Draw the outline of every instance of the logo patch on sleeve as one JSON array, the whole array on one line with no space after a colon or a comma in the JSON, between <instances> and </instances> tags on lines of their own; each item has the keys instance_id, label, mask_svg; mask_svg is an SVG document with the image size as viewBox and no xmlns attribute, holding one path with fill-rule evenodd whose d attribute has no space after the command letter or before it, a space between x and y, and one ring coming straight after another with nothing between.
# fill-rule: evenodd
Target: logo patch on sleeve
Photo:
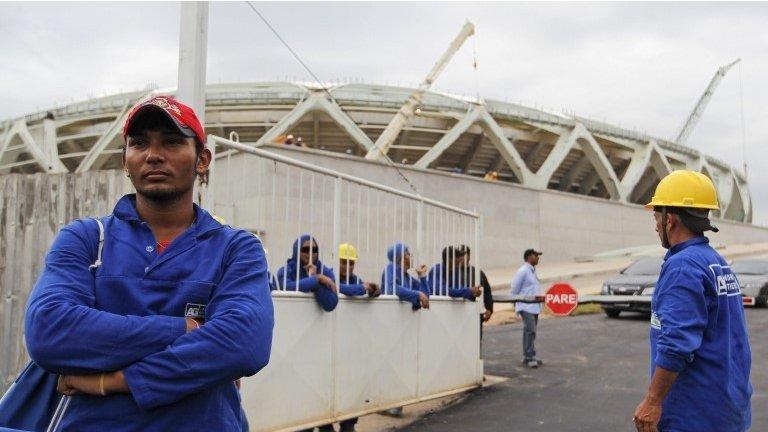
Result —
<instances>
[{"instance_id":1,"label":"logo patch on sleeve","mask_svg":"<svg viewBox=\"0 0 768 432\"><path fill-rule=\"evenodd\" d=\"M660 330L662 326L660 320L658 316L655 312L652 312L650 320L650 326L653 328Z\"/></svg>"},{"instance_id":2,"label":"logo patch on sleeve","mask_svg":"<svg viewBox=\"0 0 768 432\"><path fill-rule=\"evenodd\" d=\"M200 319L204 319L205 315L206 305L202 304L190 303L186 303L185 309L184 316L189 318Z\"/></svg>"}]
</instances>

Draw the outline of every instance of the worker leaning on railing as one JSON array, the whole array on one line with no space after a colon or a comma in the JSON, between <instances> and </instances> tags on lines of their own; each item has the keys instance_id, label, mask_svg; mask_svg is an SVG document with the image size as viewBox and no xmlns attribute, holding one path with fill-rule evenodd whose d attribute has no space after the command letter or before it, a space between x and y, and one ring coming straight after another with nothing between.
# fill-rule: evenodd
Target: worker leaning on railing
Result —
<instances>
[{"instance_id":1,"label":"worker leaning on railing","mask_svg":"<svg viewBox=\"0 0 768 432\"><path fill-rule=\"evenodd\" d=\"M362 296L367 295L370 297L378 297L380 294L380 290L377 284L363 281L359 276L354 273L358 256L356 248L350 244L344 243L339 246L339 291L346 296Z\"/></svg>"},{"instance_id":2,"label":"worker leaning on railing","mask_svg":"<svg viewBox=\"0 0 768 432\"><path fill-rule=\"evenodd\" d=\"M411 269L411 255L408 246L402 243L396 243L387 250L387 257L389 261L381 276L383 294L390 295L397 295L400 300L410 302L414 311L422 308L429 309L429 288L427 284L427 269L426 265L420 265L416 270L418 275L418 279L410 275L408 271Z\"/></svg>"},{"instance_id":3,"label":"worker leaning on railing","mask_svg":"<svg viewBox=\"0 0 768 432\"><path fill-rule=\"evenodd\" d=\"M277 283L283 291L298 291L308 293L313 293L317 301L326 312L334 311L338 303L337 289L333 269L324 265L319 258L318 242L310 235L304 234L293 243L291 256L283 267L278 270L276 276Z\"/></svg>"}]
</instances>

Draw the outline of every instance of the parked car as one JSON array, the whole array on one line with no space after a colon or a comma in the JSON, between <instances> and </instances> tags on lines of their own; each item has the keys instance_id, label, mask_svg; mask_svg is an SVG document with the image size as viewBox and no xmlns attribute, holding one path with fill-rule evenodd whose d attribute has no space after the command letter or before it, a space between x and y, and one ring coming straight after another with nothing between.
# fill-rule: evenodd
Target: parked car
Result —
<instances>
[{"instance_id":1,"label":"parked car","mask_svg":"<svg viewBox=\"0 0 768 432\"><path fill-rule=\"evenodd\" d=\"M732 261L731 269L738 279L742 292L744 305L749 306L764 307L768 306L768 260L745 259Z\"/></svg>"},{"instance_id":2,"label":"parked car","mask_svg":"<svg viewBox=\"0 0 768 432\"><path fill-rule=\"evenodd\" d=\"M648 300L653 293L664 259L660 257L646 257L637 260L614 277L605 281L602 287L601 295L634 296L649 296L642 300ZM619 316L621 312L628 311L650 314L651 306L650 301L636 302L605 304L600 305L608 317L614 318Z\"/></svg>"}]
</instances>

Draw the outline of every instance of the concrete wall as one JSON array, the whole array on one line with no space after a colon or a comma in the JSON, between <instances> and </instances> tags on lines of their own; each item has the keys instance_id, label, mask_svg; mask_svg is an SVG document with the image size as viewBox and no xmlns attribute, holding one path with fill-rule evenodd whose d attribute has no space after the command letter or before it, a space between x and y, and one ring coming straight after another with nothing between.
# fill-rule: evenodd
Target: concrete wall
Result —
<instances>
[{"instance_id":1,"label":"concrete wall","mask_svg":"<svg viewBox=\"0 0 768 432\"><path fill-rule=\"evenodd\" d=\"M62 227L77 218L100 216L110 214L118 198L133 189L122 171L96 171L83 174L66 174L0 175L0 300L0 391L1 395L29 360L23 338L23 318L28 297L43 267L45 256L55 236Z\"/></svg>"},{"instance_id":2,"label":"concrete wall","mask_svg":"<svg viewBox=\"0 0 768 432\"><path fill-rule=\"evenodd\" d=\"M482 255L483 267L490 268L507 267L519 263L524 250L529 247L544 250L547 261L563 261L600 252L634 246L658 244L651 213L640 206L614 202L602 199L555 191L541 191L513 184L485 181L481 179L397 165L422 195L467 209L479 211L483 218ZM404 190L411 189L391 166L338 154L292 147L267 146L263 148L291 157ZM747 224L721 220L716 220L721 232L708 234L714 243L741 243L768 242L768 229ZM225 169L223 162L217 169Z\"/></svg>"}]
</instances>

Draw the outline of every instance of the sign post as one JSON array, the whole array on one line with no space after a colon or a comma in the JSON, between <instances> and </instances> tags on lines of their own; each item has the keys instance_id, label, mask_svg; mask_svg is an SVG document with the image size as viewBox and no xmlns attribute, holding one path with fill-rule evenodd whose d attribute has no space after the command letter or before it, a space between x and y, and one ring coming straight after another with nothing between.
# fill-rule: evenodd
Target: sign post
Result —
<instances>
[{"instance_id":1,"label":"sign post","mask_svg":"<svg viewBox=\"0 0 768 432\"><path fill-rule=\"evenodd\" d=\"M568 316L578 305L578 293L573 287L566 283L554 283L547 291L545 295L545 305L555 316Z\"/></svg>"}]
</instances>

